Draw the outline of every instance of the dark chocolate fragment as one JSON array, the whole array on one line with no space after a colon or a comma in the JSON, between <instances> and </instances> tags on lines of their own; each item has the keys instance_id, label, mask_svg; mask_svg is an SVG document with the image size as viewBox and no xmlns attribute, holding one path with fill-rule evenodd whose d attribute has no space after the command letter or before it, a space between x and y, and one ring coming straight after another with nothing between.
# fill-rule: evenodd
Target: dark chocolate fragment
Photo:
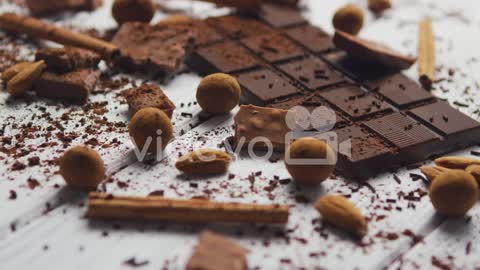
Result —
<instances>
[{"instance_id":1,"label":"dark chocolate fragment","mask_svg":"<svg viewBox=\"0 0 480 270\"><path fill-rule=\"evenodd\" d=\"M273 100L299 93L298 89L287 81L271 71L266 69L249 72L238 75L236 77L242 87L242 98L244 103L262 106L269 102L273 101Z\"/></svg>"},{"instance_id":2,"label":"dark chocolate fragment","mask_svg":"<svg viewBox=\"0 0 480 270\"><path fill-rule=\"evenodd\" d=\"M99 72L92 69L84 69L60 74L49 72L44 72L38 80L34 84L34 90L38 96L59 100L63 100L76 103L83 103L87 101L89 95L95 86L100 76Z\"/></svg>"},{"instance_id":3,"label":"dark chocolate fragment","mask_svg":"<svg viewBox=\"0 0 480 270\"><path fill-rule=\"evenodd\" d=\"M103 1L101 0L26 0L26 4L32 14L36 16L48 15L49 14L67 10L72 10L76 11L85 10L90 11L95 9L102 5Z\"/></svg>"},{"instance_id":4,"label":"dark chocolate fragment","mask_svg":"<svg viewBox=\"0 0 480 270\"><path fill-rule=\"evenodd\" d=\"M305 54L305 52L291 40L279 33L274 33L270 34L266 34L252 37L242 40L242 42L250 49L263 58L269 62L274 62L281 61L300 56Z\"/></svg>"},{"instance_id":5,"label":"dark chocolate fragment","mask_svg":"<svg viewBox=\"0 0 480 270\"><path fill-rule=\"evenodd\" d=\"M236 39L245 38L245 37L262 35L273 31L270 27L259 21L255 19L247 18L243 18L238 16L228 15L230 16L212 17L209 18L205 21L210 25L219 29L231 38Z\"/></svg>"},{"instance_id":6,"label":"dark chocolate fragment","mask_svg":"<svg viewBox=\"0 0 480 270\"><path fill-rule=\"evenodd\" d=\"M337 107L354 119L359 119L368 117L380 113L384 113L390 111L391 107L386 103L378 99L374 95L364 91L360 87L353 85L349 85L320 92L320 96L324 98L333 105Z\"/></svg>"},{"instance_id":7,"label":"dark chocolate fragment","mask_svg":"<svg viewBox=\"0 0 480 270\"><path fill-rule=\"evenodd\" d=\"M314 53L318 53L327 52L335 49L335 45L333 43L332 37L319 28L309 24L296 27L285 30L286 34L291 38Z\"/></svg>"},{"instance_id":8,"label":"dark chocolate fragment","mask_svg":"<svg viewBox=\"0 0 480 270\"><path fill-rule=\"evenodd\" d=\"M146 23L130 22L122 25L112 42L120 48L121 55L115 59L115 63L128 70L133 70L138 69L157 72L164 74L168 74L177 71L179 67L192 49L194 45L194 37L190 26L182 25L158 25L152 26Z\"/></svg>"},{"instance_id":9,"label":"dark chocolate fragment","mask_svg":"<svg viewBox=\"0 0 480 270\"><path fill-rule=\"evenodd\" d=\"M61 48L47 48L41 49L36 52L36 61L44 60L47 65L47 69L50 70L62 72L72 71L77 69L92 68L96 68L101 59L100 55L94 52L87 50L79 48L71 47L65 47Z\"/></svg>"},{"instance_id":10,"label":"dark chocolate fragment","mask_svg":"<svg viewBox=\"0 0 480 270\"><path fill-rule=\"evenodd\" d=\"M219 72L227 73L231 73L255 67L259 65L259 63L255 57L250 54L247 50L234 42L228 41L211 45L211 46L198 49L189 60L189 66L196 70L203 75Z\"/></svg>"},{"instance_id":11,"label":"dark chocolate fragment","mask_svg":"<svg viewBox=\"0 0 480 270\"><path fill-rule=\"evenodd\" d=\"M297 25L301 24L306 22L306 19L302 15L300 10L296 8L283 5L271 4L263 4L261 10L258 15L260 19L261 19L274 27L279 28Z\"/></svg>"},{"instance_id":12,"label":"dark chocolate fragment","mask_svg":"<svg viewBox=\"0 0 480 270\"><path fill-rule=\"evenodd\" d=\"M138 111L144 108L151 107L157 108L161 110L167 114L169 118L171 118L174 110L176 108L172 101L167 97L159 86L151 83L147 83L139 87L127 90L124 94L125 97L129 106L129 111L132 116Z\"/></svg>"},{"instance_id":13,"label":"dark chocolate fragment","mask_svg":"<svg viewBox=\"0 0 480 270\"><path fill-rule=\"evenodd\" d=\"M337 73L327 64L319 58L311 57L307 57L301 60L294 61L284 64L277 66L286 73L293 78L297 80L303 85L309 89L313 90L340 83L345 80L342 76Z\"/></svg>"}]
</instances>

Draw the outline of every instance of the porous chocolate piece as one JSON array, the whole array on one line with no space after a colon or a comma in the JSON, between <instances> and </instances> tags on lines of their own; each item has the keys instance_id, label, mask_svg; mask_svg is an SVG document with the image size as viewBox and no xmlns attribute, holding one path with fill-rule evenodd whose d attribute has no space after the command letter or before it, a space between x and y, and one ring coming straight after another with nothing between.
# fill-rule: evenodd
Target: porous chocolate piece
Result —
<instances>
[{"instance_id":1,"label":"porous chocolate piece","mask_svg":"<svg viewBox=\"0 0 480 270\"><path fill-rule=\"evenodd\" d=\"M152 71L164 74L176 72L187 56L194 45L194 37L190 26L182 25L156 25L152 26L146 23L130 22L122 25L112 42L120 48L121 55L115 59L116 63L126 69L131 70L141 69L147 71Z\"/></svg>"},{"instance_id":2,"label":"porous chocolate piece","mask_svg":"<svg viewBox=\"0 0 480 270\"><path fill-rule=\"evenodd\" d=\"M220 235L207 231L202 233L198 244L194 249L192 255L187 263L186 270L223 270L227 269L232 270L247 270L248 268L246 254L249 252L231 240L227 239Z\"/></svg>"},{"instance_id":3,"label":"porous chocolate piece","mask_svg":"<svg viewBox=\"0 0 480 270\"><path fill-rule=\"evenodd\" d=\"M238 39L247 37L252 36L257 36L274 31L270 27L259 21L255 19L248 18L244 18L237 16L230 15L232 16L211 17L206 20L208 24L219 29L232 39Z\"/></svg>"},{"instance_id":4,"label":"porous chocolate piece","mask_svg":"<svg viewBox=\"0 0 480 270\"><path fill-rule=\"evenodd\" d=\"M82 103L86 102L90 93L95 86L100 76L99 72L92 69L83 69L65 73L60 73L44 72L38 80L34 84L34 90L38 96L59 100L63 100L76 103Z\"/></svg>"},{"instance_id":5,"label":"porous chocolate piece","mask_svg":"<svg viewBox=\"0 0 480 270\"><path fill-rule=\"evenodd\" d=\"M91 68L96 68L101 59L100 55L94 52L87 50L79 48L71 47L65 47L61 48L47 48L41 49L36 52L36 61L44 60L47 65L47 69L50 70L62 72L72 71L76 69Z\"/></svg>"},{"instance_id":6,"label":"porous chocolate piece","mask_svg":"<svg viewBox=\"0 0 480 270\"><path fill-rule=\"evenodd\" d=\"M192 24L192 28L195 38L195 45L198 46L203 46L216 42L223 40L223 36L215 29L202 20L193 20Z\"/></svg>"},{"instance_id":7,"label":"porous chocolate piece","mask_svg":"<svg viewBox=\"0 0 480 270\"><path fill-rule=\"evenodd\" d=\"M273 33L250 37L241 41L250 49L263 58L269 62L274 62L281 61L300 56L306 54L303 50L292 41L283 35L279 33Z\"/></svg>"},{"instance_id":8,"label":"porous chocolate piece","mask_svg":"<svg viewBox=\"0 0 480 270\"><path fill-rule=\"evenodd\" d=\"M343 82L344 78L336 72L323 61L321 59L313 57L308 57L303 59L295 61L280 65L278 67L290 76L298 81L310 90L314 90Z\"/></svg>"},{"instance_id":9,"label":"porous chocolate piece","mask_svg":"<svg viewBox=\"0 0 480 270\"><path fill-rule=\"evenodd\" d=\"M306 20L301 13L299 9L283 5L271 4L262 4L262 9L258 14L259 18L266 22L274 27L279 28L291 26L301 24L306 22Z\"/></svg>"},{"instance_id":10,"label":"porous chocolate piece","mask_svg":"<svg viewBox=\"0 0 480 270\"><path fill-rule=\"evenodd\" d=\"M391 110L390 106L386 103L380 100L371 94L354 85L349 85L320 92L320 95L332 104L340 109L354 119L359 119L368 117L379 113L383 113Z\"/></svg>"},{"instance_id":11,"label":"porous chocolate piece","mask_svg":"<svg viewBox=\"0 0 480 270\"><path fill-rule=\"evenodd\" d=\"M32 14L38 16L45 15L66 10L85 10L89 11L93 10L102 5L103 1L101 0L26 0L27 6Z\"/></svg>"},{"instance_id":12,"label":"porous chocolate piece","mask_svg":"<svg viewBox=\"0 0 480 270\"><path fill-rule=\"evenodd\" d=\"M263 70L249 72L238 75L236 77L242 87L242 99L243 103L262 106L276 99L299 93L299 90L287 81L268 69L261 69Z\"/></svg>"},{"instance_id":13,"label":"porous chocolate piece","mask_svg":"<svg viewBox=\"0 0 480 270\"><path fill-rule=\"evenodd\" d=\"M228 41L211 45L211 46L198 49L188 61L190 67L196 70L203 75L206 75L218 72L231 73L255 67L259 65L259 63L255 57L250 54L247 50L234 42Z\"/></svg>"},{"instance_id":14,"label":"porous chocolate piece","mask_svg":"<svg viewBox=\"0 0 480 270\"><path fill-rule=\"evenodd\" d=\"M318 53L327 52L335 49L335 45L333 43L332 37L319 28L308 24L300 26L296 27L285 30L285 33L291 38L314 53Z\"/></svg>"},{"instance_id":15,"label":"porous chocolate piece","mask_svg":"<svg viewBox=\"0 0 480 270\"><path fill-rule=\"evenodd\" d=\"M235 126L235 133L234 140L237 147L245 148L253 141L261 137L266 138L271 145L267 146L263 140L257 142L252 146L256 149L264 149L271 146L278 151L285 151L285 139L288 132L292 132L286 123L286 116L289 111L271 108L259 107L251 105L241 105L239 112L234 116Z\"/></svg>"},{"instance_id":16,"label":"porous chocolate piece","mask_svg":"<svg viewBox=\"0 0 480 270\"><path fill-rule=\"evenodd\" d=\"M172 101L167 97L159 86L151 83L147 83L139 87L127 90L124 94L125 97L129 106L129 111L132 116L138 111L144 108L151 107L157 108L161 110L166 113L169 118L171 118L174 110L176 108Z\"/></svg>"},{"instance_id":17,"label":"porous chocolate piece","mask_svg":"<svg viewBox=\"0 0 480 270\"><path fill-rule=\"evenodd\" d=\"M430 100L434 98L434 96L422 88L415 82L402 74L396 74L389 76L383 77L379 79L372 80L365 82L368 87L377 91L388 100L398 107L402 107L407 106L418 103L423 101Z\"/></svg>"}]
</instances>

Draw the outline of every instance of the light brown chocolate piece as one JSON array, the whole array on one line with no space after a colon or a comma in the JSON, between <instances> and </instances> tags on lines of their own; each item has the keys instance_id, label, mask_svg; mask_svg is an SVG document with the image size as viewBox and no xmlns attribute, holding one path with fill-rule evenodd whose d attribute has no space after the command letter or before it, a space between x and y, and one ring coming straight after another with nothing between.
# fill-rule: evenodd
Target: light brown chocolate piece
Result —
<instances>
[{"instance_id":1,"label":"light brown chocolate piece","mask_svg":"<svg viewBox=\"0 0 480 270\"><path fill-rule=\"evenodd\" d=\"M76 103L83 103L87 101L89 95L96 84L100 76L100 72L90 69L83 69L81 70L60 74L49 72L44 72L40 78L34 83L34 90L38 96L59 100L63 100Z\"/></svg>"},{"instance_id":2,"label":"light brown chocolate piece","mask_svg":"<svg viewBox=\"0 0 480 270\"><path fill-rule=\"evenodd\" d=\"M285 135L292 130L287 126L286 121L287 110L253 106L254 105L242 105L240 110L234 118L235 122L235 135L234 139L237 146L247 147L250 142L259 137L264 137L269 140L276 151L285 151ZM255 143L254 149L265 149L267 145L261 141L257 143Z\"/></svg>"},{"instance_id":3,"label":"light brown chocolate piece","mask_svg":"<svg viewBox=\"0 0 480 270\"><path fill-rule=\"evenodd\" d=\"M37 16L46 15L57 12L67 10L73 10L77 11L84 10L90 11L95 9L100 6L104 2L101 0L26 0L27 6L32 14Z\"/></svg>"},{"instance_id":4,"label":"light brown chocolate piece","mask_svg":"<svg viewBox=\"0 0 480 270\"><path fill-rule=\"evenodd\" d=\"M129 111L131 115L133 115L140 110L144 108L150 107L157 108L163 111L171 119L174 109L176 108L172 101L167 97L159 86L152 84L148 83L136 88L130 89L125 92L124 95L126 99L129 106Z\"/></svg>"},{"instance_id":5,"label":"light brown chocolate piece","mask_svg":"<svg viewBox=\"0 0 480 270\"><path fill-rule=\"evenodd\" d=\"M189 270L223 270L227 269L232 270L246 270L248 267L246 255L249 251L234 242L220 235L207 231L206 231L201 234L198 245L194 249L193 253L187 264L186 269Z\"/></svg>"},{"instance_id":6,"label":"light brown chocolate piece","mask_svg":"<svg viewBox=\"0 0 480 270\"><path fill-rule=\"evenodd\" d=\"M94 52L79 48L66 46L61 48L47 48L41 49L37 51L35 56L37 61L44 60L47 65L47 69L57 71L63 72L72 71L77 69L90 68L96 68L101 59L100 55Z\"/></svg>"},{"instance_id":7,"label":"light brown chocolate piece","mask_svg":"<svg viewBox=\"0 0 480 270\"><path fill-rule=\"evenodd\" d=\"M396 52L389 48L371 41L365 40L341 31L336 31L333 40L336 47L344 50L354 59L364 62L377 64L385 66L395 70L400 70L407 69L413 65L416 61L416 58L405 56Z\"/></svg>"}]
</instances>

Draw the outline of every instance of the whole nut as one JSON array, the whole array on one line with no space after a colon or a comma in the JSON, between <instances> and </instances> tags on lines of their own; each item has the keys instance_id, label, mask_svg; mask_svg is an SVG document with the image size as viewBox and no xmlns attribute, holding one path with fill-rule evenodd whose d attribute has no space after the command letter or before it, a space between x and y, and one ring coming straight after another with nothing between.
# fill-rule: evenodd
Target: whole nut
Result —
<instances>
[{"instance_id":1,"label":"whole nut","mask_svg":"<svg viewBox=\"0 0 480 270\"><path fill-rule=\"evenodd\" d=\"M386 10L391 8L392 6L391 0L369 0L368 3L368 7L372 12L376 13L380 13Z\"/></svg>"},{"instance_id":2,"label":"whole nut","mask_svg":"<svg viewBox=\"0 0 480 270\"><path fill-rule=\"evenodd\" d=\"M453 169L464 169L471 165L480 165L480 159L474 158L463 157L453 156L444 156L446 157L442 157L435 159L435 165L443 167Z\"/></svg>"},{"instance_id":3,"label":"whole nut","mask_svg":"<svg viewBox=\"0 0 480 270\"><path fill-rule=\"evenodd\" d=\"M156 10L155 5L152 0L115 0L112 6L112 15L119 25L128 22L142 22L146 23L150 22L154 15Z\"/></svg>"},{"instance_id":4,"label":"whole nut","mask_svg":"<svg viewBox=\"0 0 480 270\"><path fill-rule=\"evenodd\" d=\"M439 213L449 216L461 216L474 206L478 199L478 185L474 177L470 173L460 170L454 170L452 169L437 176L430 186L429 191L430 198L433 205Z\"/></svg>"},{"instance_id":5,"label":"whole nut","mask_svg":"<svg viewBox=\"0 0 480 270\"><path fill-rule=\"evenodd\" d=\"M169 118L164 112L156 108L145 108L140 110L133 116L129 125L129 133L137 147L142 153L146 147L148 153L158 154L161 150L165 149L166 145L173 139L173 127Z\"/></svg>"},{"instance_id":6,"label":"whole nut","mask_svg":"<svg viewBox=\"0 0 480 270\"><path fill-rule=\"evenodd\" d=\"M435 178L439 175L446 171L450 170L450 169L442 167L436 166L421 166L420 169L421 172L426 176L429 181L434 181Z\"/></svg>"},{"instance_id":7,"label":"whole nut","mask_svg":"<svg viewBox=\"0 0 480 270\"><path fill-rule=\"evenodd\" d=\"M39 78L46 66L43 60L34 63L30 63L24 67L21 71L8 81L7 86L7 90L11 96L19 96L23 95L26 91L30 89L35 81Z\"/></svg>"},{"instance_id":8,"label":"whole nut","mask_svg":"<svg viewBox=\"0 0 480 270\"><path fill-rule=\"evenodd\" d=\"M241 90L239 83L235 78L227 74L217 73L205 77L199 84L196 95L196 99L203 111L214 114L221 114L228 113L239 104L240 100Z\"/></svg>"},{"instance_id":9,"label":"whole nut","mask_svg":"<svg viewBox=\"0 0 480 270\"><path fill-rule=\"evenodd\" d=\"M343 196L339 195L326 195L321 198L316 202L315 207L319 212L324 220L345 230L353 233L359 236L363 236L367 233L368 229L368 224L365 218L361 213L359 209L355 207L355 205Z\"/></svg>"},{"instance_id":10,"label":"whole nut","mask_svg":"<svg viewBox=\"0 0 480 270\"><path fill-rule=\"evenodd\" d=\"M348 33L352 35L357 35L360 31L363 26L364 21L364 17L363 12L360 8L353 4L349 4L337 10L334 16L333 21L333 25L335 29Z\"/></svg>"},{"instance_id":11,"label":"whole nut","mask_svg":"<svg viewBox=\"0 0 480 270\"><path fill-rule=\"evenodd\" d=\"M480 165L469 165L465 170L473 176L476 180L479 186L480 186Z\"/></svg>"},{"instance_id":12,"label":"whole nut","mask_svg":"<svg viewBox=\"0 0 480 270\"><path fill-rule=\"evenodd\" d=\"M331 158L335 158L335 154L329 145L322 140L311 137L307 137L296 140L288 147L286 151L285 163L287 169L295 181L307 185L315 185L320 183L327 179L333 172L336 164ZM318 164L307 164L301 162L303 161L308 162L315 159L326 161Z\"/></svg>"},{"instance_id":13,"label":"whole nut","mask_svg":"<svg viewBox=\"0 0 480 270\"><path fill-rule=\"evenodd\" d=\"M10 67L4 71L3 72L1 76L1 79L6 83L23 70L23 69L32 64L31 62L20 62Z\"/></svg>"},{"instance_id":14,"label":"whole nut","mask_svg":"<svg viewBox=\"0 0 480 270\"><path fill-rule=\"evenodd\" d=\"M172 25L179 24L183 25L192 23L193 21L193 19L186 15L179 14L175 15L172 15L161 20L156 24L159 25Z\"/></svg>"},{"instance_id":15,"label":"whole nut","mask_svg":"<svg viewBox=\"0 0 480 270\"><path fill-rule=\"evenodd\" d=\"M226 172L232 160L229 154L223 151L211 149L198 149L200 150L193 151L179 158L175 165L177 169L187 174L198 175L204 175L221 174Z\"/></svg>"},{"instance_id":16,"label":"whole nut","mask_svg":"<svg viewBox=\"0 0 480 270\"><path fill-rule=\"evenodd\" d=\"M101 183L105 176L106 169L103 161L97 152L85 146L77 146L68 150L59 160L60 169L60 173L63 177L69 186L77 189L89 191L95 190L99 183Z\"/></svg>"}]
</instances>

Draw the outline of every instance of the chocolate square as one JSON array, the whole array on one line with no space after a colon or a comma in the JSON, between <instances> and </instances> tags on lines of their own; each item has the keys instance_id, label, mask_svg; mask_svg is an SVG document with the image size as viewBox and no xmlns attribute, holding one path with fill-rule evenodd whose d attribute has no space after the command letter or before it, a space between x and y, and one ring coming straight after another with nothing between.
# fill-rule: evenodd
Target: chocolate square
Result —
<instances>
[{"instance_id":1,"label":"chocolate square","mask_svg":"<svg viewBox=\"0 0 480 270\"><path fill-rule=\"evenodd\" d=\"M331 89L321 92L319 95L354 119L366 118L366 117L391 110L390 106L377 98L372 94L368 93L357 86L353 85L349 85L345 86L342 86L338 88Z\"/></svg>"},{"instance_id":2,"label":"chocolate square","mask_svg":"<svg viewBox=\"0 0 480 270\"><path fill-rule=\"evenodd\" d=\"M300 56L306 54L303 50L288 38L279 33L272 33L252 37L241 40L245 45L257 54L269 62L274 62L281 61Z\"/></svg>"},{"instance_id":3,"label":"chocolate square","mask_svg":"<svg viewBox=\"0 0 480 270\"><path fill-rule=\"evenodd\" d=\"M378 79L372 80L365 82L367 86L379 92L383 96L398 107L402 107L407 106L424 101L429 100L434 98L434 96L422 88L415 82L402 74L395 74Z\"/></svg>"},{"instance_id":4,"label":"chocolate square","mask_svg":"<svg viewBox=\"0 0 480 270\"><path fill-rule=\"evenodd\" d=\"M311 51L315 53L327 52L335 49L335 45L333 43L332 37L319 28L309 24L284 30L286 34L297 42Z\"/></svg>"},{"instance_id":5,"label":"chocolate square","mask_svg":"<svg viewBox=\"0 0 480 270\"><path fill-rule=\"evenodd\" d=\"M269 102L273 101L273 100L299 93L298 89L287 81L271 71L266 69L254 71L237 75L237 79L242 87L242 94L248 103L262 106Z\"/></svg>"},{"instance_id":6,"label":"chocolate square","mask_svg":"<svg viewBox=\"0 0 480 270\"><path fill-rule=\"evenodd\" d=\"M47 48L41 49L37 51L35 56L37 61L44 60L47 66L47 69L62 72L72 71L76 69L91 68L96 68L101 59L100 55L94 52L87 50L79 48L66 46L61 48Z\"/></svg>"},{"instance_id":7,"label":"chocolate square","mask_svg":"<svg viewBox=\"0 0 480 270\"><path fill-rule=\"evenodd\" d=\"M258 20L249 18L244 18L237 16L231 16L211 17L206 20L208 24L218 28L231 38L238 39L247 37L252 36L257 36L274 31L270 27Z\"/></svg>"},{"instance_id":8,"label":"chocolate square","mask_svg":"<svg viewBox=\"0 0 480 270\"><path fill-rule=\"evenodd\" d=\"M132 116L141 109L150 107L157 108L161 110L167 114L169 118L171 118L174 110L176 108L172 101L167 97L159 86L154 84L147 83L142 85L142 86L125 91L124 95L126 99L129 106L129 111Z\"/></svg>"},{"instance_id":9,"label":"chocolate square","mask_svg":"<svg viewBox=\"0 0 480 270\"><path fill-rule=\"evenodd\" d=\"M281 28L301 24L306 22L306 20L301 13L301 11L294 7L290 7L285 5L269 4L263 4L261 10L258 15L261 19L276 28Z\"/></svg>"},{"instance_id":10,"label":"chocolate square","mask_svg":"<svg viewBox=\"0 0 480 270\"><path fill-rule=\"evenodd\" d=\"M319 58L312 57L308 57L301 60L294 61L284 64L277 66L282 70L293 78L297 80L306 87L311 90L313 90L340 83L346 80L342 76L338 74L327 64Z\"/></svg>"},{"instance_id":11,"label":"chocolate square","mask_svg":"<svg viewBox=\"0 0 480 270\"><path fill-rule=\"evenodd\" d=\"M228 41L226 42L218 43L210 46L198 49L189 61L189 65L194 69L202 73L202 75L206 75L217 72L230 73L256 67L260 64L255 57L251 55L248 51L239 45L232 41Z\"/></svg>"},{"instance_id":12,"label":"chocolate square","mask_svg":"<svg viewBox=\"0 0 480 270\"><path fill-rule=\"evenodd\" d=\"M34 84L33 88L37 95L40 96L53 99L63 100L76 103L83 103L87 101L89 95L95 86L100 76L99 72L92 69L82 69L80 70L59 74L50 72L44 72L38 80Z\"/></svg>"}]
</instances>

